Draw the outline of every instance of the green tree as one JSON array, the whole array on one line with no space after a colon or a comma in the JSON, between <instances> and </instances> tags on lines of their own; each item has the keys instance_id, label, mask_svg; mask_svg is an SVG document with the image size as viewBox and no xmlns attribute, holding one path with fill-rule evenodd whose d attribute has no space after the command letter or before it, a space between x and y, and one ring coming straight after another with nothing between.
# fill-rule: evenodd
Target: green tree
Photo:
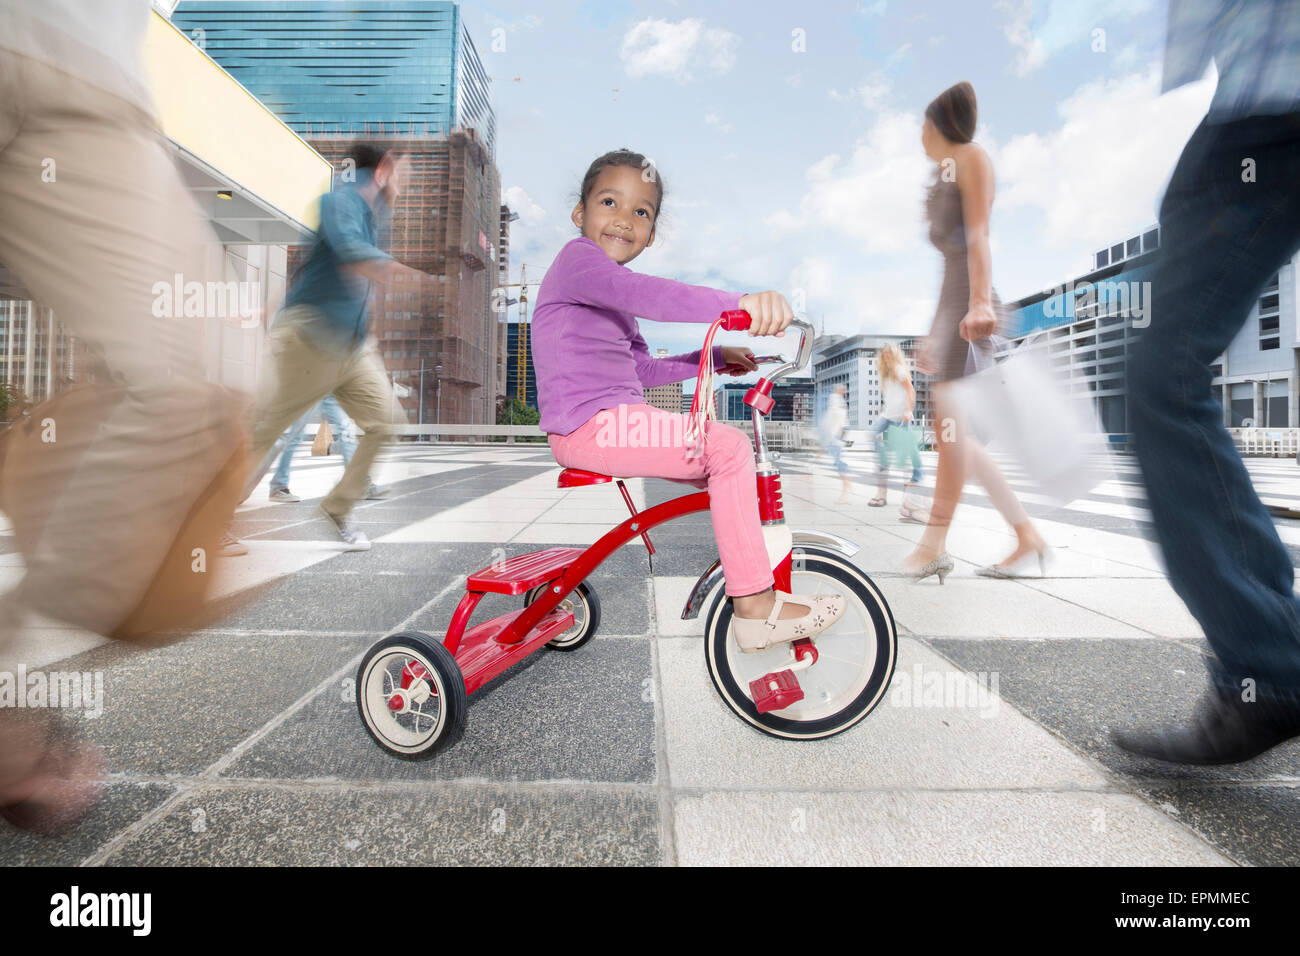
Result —
<instances>
[{"instance_id":1,"label":"green tree","mask_svg":"<svg viewBox=\"0 0 1300 956\"><path fill-rule=\"evenodd\" d=\"M8 421L18 414L24 403L24 399L22 393L16 386L0 383L0 422Z\"/></svg>"},{"instance_id":2,"label":"green tree","mask_svg":"<svg viewBox=\"0 0 1300 956\"><path fill-rule=\"evenodd\" d=\"M540 413L537 408L528 405L513 397L506 400L498 412L497 419L497 424L506 425L537 425L540 420ZM544 437L517 437L515 441L545 441ZM504 441L504 437L499 437L493 440Z\"/></svg>"}]
</instances>

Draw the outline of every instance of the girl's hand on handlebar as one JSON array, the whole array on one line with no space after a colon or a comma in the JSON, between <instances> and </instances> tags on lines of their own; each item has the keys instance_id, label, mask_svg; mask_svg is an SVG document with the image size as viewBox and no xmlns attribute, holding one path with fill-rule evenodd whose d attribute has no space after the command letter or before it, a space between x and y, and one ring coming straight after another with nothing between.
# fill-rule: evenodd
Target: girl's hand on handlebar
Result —
<instances>
[{"instance_id":1,"label":"girl's hand on handlebar","mask_svg":"<svg viewBox=\"0 0 1300 956\"><path fill-rule=\"evenodd\" d=\"M751 317L750 336L763 336L768 335L781 336L794 318L793 311L783 295L775 291L747 294L740 299L738 307L748 312Z\"/></svg>"},{"instance_id":2,"label":"girl's hand on handlebar","mask_svg":"<svg viewBox=\"0 0 1300 956\"><path fill-rule=\"evenodd\" d=\"M741 347L722 346L722 355L725 364L718 370L734 376L743 375L758 368L754 353L749 348Z\"/></svg>"}]
</instances>

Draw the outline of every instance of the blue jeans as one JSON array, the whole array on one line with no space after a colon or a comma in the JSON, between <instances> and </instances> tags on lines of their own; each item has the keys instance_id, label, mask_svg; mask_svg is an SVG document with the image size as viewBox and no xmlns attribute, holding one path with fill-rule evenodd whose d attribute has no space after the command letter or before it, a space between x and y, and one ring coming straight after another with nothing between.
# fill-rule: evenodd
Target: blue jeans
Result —
<instances>
[{"instance_id":1,"label":"blue jeans","mask_svg":"<svg viewBox=\"0 0 1300 956\"><path fill-rule=\"evenodd\" d=\"M1283 712L1300 706L1300 604L1293 592L1293 565L1223 423L1222 407L1212 394L1210 366L1242 328L1265 284L1300 246L1300 114L1199 126L1183 150L1160 209L1161 245L1151 282L1150 322L1129 365L1130 420L1158 542L1165 557L1170 583L1200 624L1218 659L1208 664L1212 681L1221 693L1242 694L1250 679L1259 703L1273 702ZM1253 159L1254 181L1244 181L1243 157Z\"/></svg>"},{"instance_id":2,"label":"blue jeans","mask_svg":"<svg viewBox=\"0 0 1300 956\"><path fill-rule=\"evenodd\" d=\"M271 491L288 488L290 471L295 450L309 424L320 419L322 415L328 420L334 437L339 444L346 469L355 449L355 441L346 438L347 419L332 394L322 399L320 403L308 410L282 437L285 446L270 484Z\"/></svg>"},{"instance_id":3,"label":"blue jeans","mask_svg":"<svg viewBox=\"0 0 1300 956\"><path fill-rule=\"evenodd\" d=\"M910 430L909 426L901 419L893 420L881 418L871 430L872 440L877 446L879 471L883 479L889 472L888 454L886 440L888 430L891 426ZM922 467L919 452L914 443L910 450L912 469L912 475L909 481L913 483L919 483L922 476Z\"/></svg>"}]
</instances>

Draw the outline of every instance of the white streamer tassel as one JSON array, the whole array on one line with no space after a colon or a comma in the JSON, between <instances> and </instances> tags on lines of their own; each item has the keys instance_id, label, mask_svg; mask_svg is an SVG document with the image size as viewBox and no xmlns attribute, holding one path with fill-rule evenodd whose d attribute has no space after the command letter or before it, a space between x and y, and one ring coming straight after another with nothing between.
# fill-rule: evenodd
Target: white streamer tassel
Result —
<instances>
[{"instance_id":1,"label":"white streamer tassel","mask_svg":"<svg viewBox=\"0 0 1300 956\"><path fill-rule=\"evenodd\" d=\"M688 452L688 457L697 457L703 453L707 438L707 422L716 419L716 408L713 385L714 371L712 357L713 339L722 322L720 318L712 324L706 336L701 356L697 378L697 383L685 430L684 442Z\"/></svg>"}]
</instances>

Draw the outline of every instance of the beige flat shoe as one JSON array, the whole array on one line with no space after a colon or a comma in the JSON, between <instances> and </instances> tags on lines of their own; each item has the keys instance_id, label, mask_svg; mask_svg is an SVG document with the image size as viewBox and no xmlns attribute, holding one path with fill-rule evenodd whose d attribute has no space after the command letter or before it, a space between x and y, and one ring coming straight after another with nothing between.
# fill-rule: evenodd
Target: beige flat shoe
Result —
<instances>
[{"instance_id":1,"label":"beige flat shoe","mask_svg":"<svg viewBox=\"0 0 1300 956\"><path fill-rule=\"evenodd\" d=\"M793 595L776 590L773 610L766 620L740 618L732 614L732 632L740 649L749 654L779 643L785 643L813 636L829 627L842 616L847 608L847 599L838 595ZM787 602L809 607L810 611L799 618L780 620L782 605Z\"/></svg>"}]
</instances>

